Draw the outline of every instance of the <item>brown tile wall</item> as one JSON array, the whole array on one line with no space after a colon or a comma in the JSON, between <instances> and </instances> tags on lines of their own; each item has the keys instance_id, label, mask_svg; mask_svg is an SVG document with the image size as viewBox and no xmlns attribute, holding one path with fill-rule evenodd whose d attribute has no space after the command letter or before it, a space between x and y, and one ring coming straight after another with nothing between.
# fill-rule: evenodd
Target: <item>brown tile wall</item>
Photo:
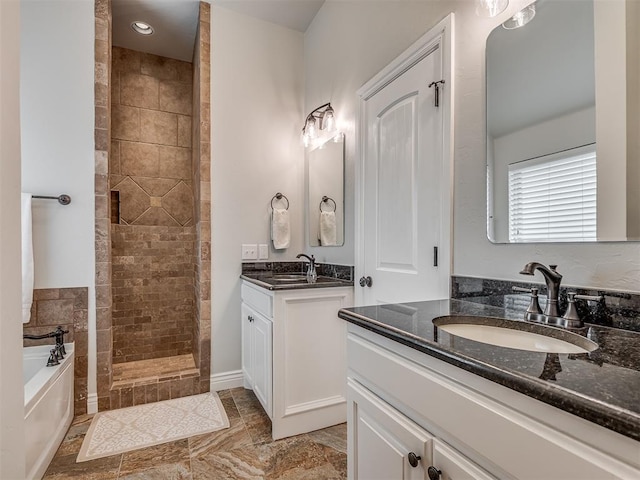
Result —
<instances>
[{"instance_id":1,"label":"brown tile wall","mask_svg":"<svg viewBox=\"0 0 640 480\"><path fill-rule=\"evenodd\" d=\"M82 288L38 289L34 290L33 304L29 323L23 325L23 334L42 335L53 331L59 325L70 332L65 337L65 342L75 342L74 381L74 412L75 416L87 413L88 345L88 288ZM53 345L56 339L48 338L40 340L23 340L24 346L45 345Z\"/></svg>"},{"instance_id":2,"label":"brown tile wall","mask_svg":"<svg viewBox=\"0 0 640 480\"><path fill-rule=\"evenodd\" d=\"M111 96L112 115L111 154L109 167L111 189L120 191L120 223L130 225L148 225L181 226L193 225L194 210L191 172L192 140L192 63L171 59L118 47L112 47L113 61Z\"/></svg>"},{"instance_id":3,"label":"brown tile wall","mask_svg":"<svg viewBox=\"0 0 640 480\"><path fill-rule=\"evenodd\" d=\"M96 301L98 410L102 411L127 405L130 393L133 403L134 393L118 389L111 391L113 354L111 233L110 222L110 189L122 193L121 202L132 198L136 199L121 217L131 222L189 226L195 225L191 271L196 278L191 287L195 311L190 327L194 357L200 369L200 377L158 382L158 400L209 391L211 327L210 290L211 265L210 254L210 103L210 5L201 1L197 51L194 55L194 68L198 69L198 81L186 68L185 63L136 52L112 49L111 28L111 0L95 0L95 7L95 125ZM197 95L195 110L189 114L184 98ZM142 92L141 99L128 102L134 91ZM149 394L144 397L153 401L155 387L149 387ZM126 124L132 127L132 134L122 133ZM196 223L196 215L207 220ZM199 135L197 142L193 137L195 130ZM118 133L112 136L112 124ZM189 389L186 380L194 383ZM193 93L186 93L189 85ZM145 207L137 218L132 218ZM157 84L157 109L155 98ZM187 206L190 195L192 204Z\"/></svg>"},{"instance_id":4,"label":"brown tile wall","mask_svg":"<svg viewBox=\"0 0 640 480\"><path fill-rule=\"evenodd\" d=\"M113 362L118 363L192 353L192 324L194 316L193 275L193 248L195 236L195 227L163 227L113 224L111 235L112 240L113 336Z\"/></svg>"},{"instance_id":5,"label":"brown tile wall","mask_svg":"<svg viewBox=\"0 0 640 480\"><path fill-rule=\"evenodd\" d=\"M110 84L111 74L112 32L111 0L95 0L95 40L94 44L95 56L94 98L95 106L95 240L96 326L97 348L97 389L99 411L108 409L110 404L109 389L112 380L111 361L112 354L111 329L111 277L110 232L109 166L111 155L110 149L111 127L111 91Z\"/></svg>"},{"instance_id":6,"label":"brown tile wall","mask_svg":"<svg viewBox=\"0 0 640 480\"><path fill-rule=\"evenodd\" d=\"M194 359L200 370L200 392L210 391L211 333L211 198L210 173L211 162L210 129L210 4L200 1L199 23L194 52L194 75L193 92L194 118L192 135L193 143L193 154L191 176L194 187L195 207L196 237L194 247L195 256L194 261L195 279L194 283L195 309L196 313L192 327L194 342Z\"/></svg>"}]
</instances>

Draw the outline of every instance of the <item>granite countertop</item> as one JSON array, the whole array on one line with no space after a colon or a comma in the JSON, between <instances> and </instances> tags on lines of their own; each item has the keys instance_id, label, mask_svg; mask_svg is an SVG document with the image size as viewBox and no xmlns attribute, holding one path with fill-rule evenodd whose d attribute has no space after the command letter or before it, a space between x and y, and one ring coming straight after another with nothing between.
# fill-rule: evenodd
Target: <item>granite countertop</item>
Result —
<instances>
[{"instance_id":1,"label":"granite countertop","mask_svg":"<svg viewBox=\"0 0 640 480\"><path fill-rule=\"evenodd\" d=\"M600 347L589 354L552 354L519 350L486 344L451 335L434 326L433 320L439 316L456 314L493 317L503 319L522 321L522 312L459 300L438 300L432 301L348 308L339 311L339 317L453 365L595 423L640 442L640 333L588 324L577 333L596 342ZM559 336L565 333L560 330Z\"/></svg>"},{"instance_id":2,"label":"granite countertop","mask_svg":"<svg viewBox=\"0 0 640 480\"><path fill-rule=\"evenodd\" d=\"M240 278L266 289L271 290L296 290L303 289L353 286L353 281L327 276L318 276L316 283L307 283L304 274L278 274L269 272L267 273L243 273ZM290 280L298 275L300 279Z\"/></svg>"}]
</instances>

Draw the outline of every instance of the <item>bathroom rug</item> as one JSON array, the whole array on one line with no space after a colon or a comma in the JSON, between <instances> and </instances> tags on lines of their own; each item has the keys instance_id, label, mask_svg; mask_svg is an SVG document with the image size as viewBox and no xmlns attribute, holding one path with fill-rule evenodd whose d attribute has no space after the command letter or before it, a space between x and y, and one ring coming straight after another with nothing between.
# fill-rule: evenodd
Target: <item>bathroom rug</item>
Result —
<instances>
[{"instance_id":1,"label":"bathroom rug","mask_svg":"<svg viewBox=\"0 0 640 480\"><path fill-rule=\"evenodd\" d=\"M229 427L229 419L216 392L202 394L97 413L94 417L85 437L76 461L77 463L109 456L211 432Z\"/></svg>"}]
</instances>

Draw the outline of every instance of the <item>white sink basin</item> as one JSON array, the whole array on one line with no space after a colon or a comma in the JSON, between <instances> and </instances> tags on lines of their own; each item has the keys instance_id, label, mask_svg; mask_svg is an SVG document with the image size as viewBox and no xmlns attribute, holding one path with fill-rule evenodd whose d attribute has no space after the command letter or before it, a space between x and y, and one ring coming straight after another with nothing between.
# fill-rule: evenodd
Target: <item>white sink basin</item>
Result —
<instances>
[{"instance_id":1,"label":"white sink basin","mask_svg":"<svg viewBox=\"0 0 640 480\"><path fill-rule=\"evenodd\" d=\"M522 350L550 353L577 354L590 352L598 348L597 344L586 338L571 332L536 324L491 318L490 317L454 316L436 318L433 322L439 329L452 335L492 345Z\"/></svg>"}]
</instances>

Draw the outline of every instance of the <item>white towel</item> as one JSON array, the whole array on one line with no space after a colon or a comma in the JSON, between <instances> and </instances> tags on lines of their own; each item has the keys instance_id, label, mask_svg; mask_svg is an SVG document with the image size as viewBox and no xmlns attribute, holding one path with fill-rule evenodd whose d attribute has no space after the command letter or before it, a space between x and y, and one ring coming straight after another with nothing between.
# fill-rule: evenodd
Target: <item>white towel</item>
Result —
<instances>
[{"instance_id":1,"label":"white towel","mask_svg":"<svg viewBox=\"0 0 640 480\"><path fill-rule=\"evenodd\" d=\"M289 212L285 209L273 209L272 216L272 239L274 247L276 250L289 248L290 243L290 229Z\"/></svg>"},{"instance_id":2,"label":"white towel","mask_svg":"<svg viewBox=\"0 0 640 480\"><path fill-rule=\"evenodd\" d=\"M21 211L22 265L22 320L24 324L30 322L31 308L33 299L34 277L33 243L32 238L32 194L21 193Z\"/></svg>"},{"instance_id":3,"label":"white towel","mask_svg":"<svg viewBox=\"0 0 640 480\"><path fill-rule=\"evenodd\" d=\"M320 245L325 246L335 246L337 243L337 228L336 217L335 212L331 211L322 211L320 214Z\"/></svg>"}]
</instances>

